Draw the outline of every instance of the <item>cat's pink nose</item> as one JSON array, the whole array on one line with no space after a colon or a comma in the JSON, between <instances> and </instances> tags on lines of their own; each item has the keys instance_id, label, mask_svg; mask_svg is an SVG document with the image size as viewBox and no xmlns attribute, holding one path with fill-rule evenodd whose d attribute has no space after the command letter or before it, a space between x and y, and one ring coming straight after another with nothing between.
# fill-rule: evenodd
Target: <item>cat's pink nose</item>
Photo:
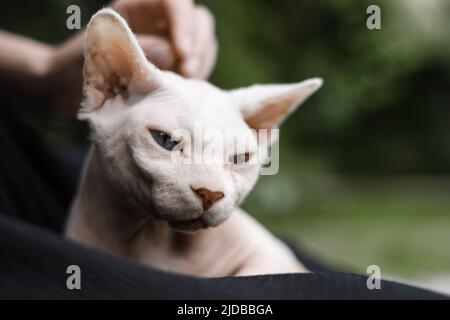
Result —
<instances>
[{"instance_id":1,"label":"cat's pink nose","mask_svg":"<svg viewBox=\"0 0 450 320\"><path fill-rule=\"evenodd\" d=\"M201 198L203 205L203 210L207 210L212 207L213 204L223 198L224 198L224 193L222 192L216 191L212 191L208 189L204 188L195 189L191 187L194 192Z\"/></svg>"}]
</instances>

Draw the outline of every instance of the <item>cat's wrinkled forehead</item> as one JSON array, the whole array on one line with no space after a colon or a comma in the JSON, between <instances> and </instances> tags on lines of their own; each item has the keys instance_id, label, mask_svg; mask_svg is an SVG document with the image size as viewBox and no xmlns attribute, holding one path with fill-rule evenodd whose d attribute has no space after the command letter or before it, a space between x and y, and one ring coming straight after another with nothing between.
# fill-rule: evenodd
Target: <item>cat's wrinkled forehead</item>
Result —
<instances>
[{"instance_id":1,"label":"cat's wrinkled forehead","mask_svg":"<svg viewBox=\"0 0 450 320\"><path fill-rule=\"evenodd\" d=\"M194 130L194 126L200 123L206 129L226 130L229 129L245 129L249 127L244 120L238 106L228 93L204 81L187 80L170 73L165 73L164 78L165 82L164 89L153 92L145 96L132 108L133 118L146 122L150 125L163 126L159 128L168 127L171 129L181 128L189 130Z\"/></svg>"}]
</instances>

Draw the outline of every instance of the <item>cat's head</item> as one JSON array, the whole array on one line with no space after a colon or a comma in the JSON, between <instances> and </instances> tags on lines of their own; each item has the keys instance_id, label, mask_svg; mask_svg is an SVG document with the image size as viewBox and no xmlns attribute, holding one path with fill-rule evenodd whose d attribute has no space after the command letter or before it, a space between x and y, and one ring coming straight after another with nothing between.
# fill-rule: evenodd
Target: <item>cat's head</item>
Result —
<instances>
[{"instance_id":1,"label":"cat's head","mask_svg":"<svg viewBox=\"0 0 450 320\"><path fill-rule=\"evenodd\" d=\"M88 27L85 48L84 87L85 98L78 117L89 122L96 153L99 157L102 170L118 200L132 211L142 213L149 213L160 219L168 221L173 228L184 230L194 230L221 224L243 200L255 183L259 175L260 165L254 161L247 161L256 156L259 150L268 148L268 143L262 143L255 132L275 128L322 84L321 79L311 79L299 83L282 85L262 85L230 91L221 90L204 81L184 79L174 73L161 71L148 61L125 21L113 10L103 9L93 17ZM180 158L192 158L192 153L201 153L220 140L197 139L194 132L200 124L202 131L227 132L228 139L221 140L224 153L231 161L217 161L198 163L174 161L174 149ZM248 143L241 144L237 141L245 139Z\"/></svg>"}]
</instances>

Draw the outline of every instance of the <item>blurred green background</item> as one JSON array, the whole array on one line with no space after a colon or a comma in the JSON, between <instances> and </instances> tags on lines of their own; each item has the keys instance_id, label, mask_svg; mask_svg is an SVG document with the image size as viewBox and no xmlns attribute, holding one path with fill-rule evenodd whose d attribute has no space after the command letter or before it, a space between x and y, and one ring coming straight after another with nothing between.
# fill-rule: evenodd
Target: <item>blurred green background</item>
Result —
<instances>
[{"instance_id":1,"label":"blurred green background","mask_svg":"<svg viewBox=\"0 0 450 320\"><path fill-rule=\"evenodd\" d=\"M323 77L325 86L287 121L281 132L280 171L276 176L262 177L244 207L276 233L297 243L309 254L325 264L341 270L365 273L368 265L380 265L383 274L408 279L418 279L432 275L450 274L450 0L347 1L311 0L202 0L216 15L220 52L217 67L210 81L225 89L257 83L292 82L315 76ZM2 28L56 44L66 39L74 32L65 29L66 7L70 4L80 4L84 24L106 1L86 1L47 0L24 3L10 1L3 4L0 16ZM36 122L50 138L75 143L85 142L85 128L75 130L63 119L44 120ZM371 4L380 5L382 13L382 30L369 31L366 27L366 8Z\"/></svg>"}]
</instances>

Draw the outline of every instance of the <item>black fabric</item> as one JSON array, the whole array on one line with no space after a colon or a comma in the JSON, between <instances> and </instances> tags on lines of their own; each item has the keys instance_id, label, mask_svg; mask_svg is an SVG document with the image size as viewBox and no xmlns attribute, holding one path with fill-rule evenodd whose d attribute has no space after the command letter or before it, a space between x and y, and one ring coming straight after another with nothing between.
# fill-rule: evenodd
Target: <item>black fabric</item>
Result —
<instances>
[{"instance_id":1,"label":"black fabric","mask_svg":"<svg viewBox=\"0 0 450 320\"><path fill-rule=\"evenodd\" d=\"M10 118L0 125L0 298L117 298L158 299L440 299L445 297L432 292L388 281L382 281L381 290L367 290L365 276L321 271L309 274L272 275L238 278L206 279L167 273L152 269L126 258L114 256L64 239L61 235L65 214L74 190L82 158L74 154L63 161L27 128ZM69 265L78 265L81 269L81 290L69 290L66 286L67 277L66 270ZM322 270L313 261L305 260L307 265L314 270Z\"/></svg>"},{"instance_id":2,"label":"black fabric","mask_svg":"<svg viewBox=\"0 0 450 320\"><path fill-rule=\"evenodd\" d=\"M65 149L61 154L61 148L52 148L43 142L37 133L23 123L16 113L8 111L0 114L0 210L7 214L23 219L36 225L60 232L63 226L64 218L77 184L77 176L81 167L82 161L81 153Z\"/></svg>"},{"instance_id":3,"label":"black fabric","mask_svg":"<svg viewBox=\"0 0 450 320\"><path fill-rule=\"evenodd\" d=\"M104 298L187 299L390 299L394 298L411 299L435 299L443 297L427 291L391 282L383 281L380 290L368 290L366 286L366 278L358 275L323 272L307 274L274 275L239 278L205 279L183 276L161 272L143 266L130 260L114 256L67 241L56 235L42 229L0 218L0 293L0 297L7 298ZM81 290L67 290L66 285L66 267L73 264L79 265L82 274Z\"/></svg>"}]
</instances>

